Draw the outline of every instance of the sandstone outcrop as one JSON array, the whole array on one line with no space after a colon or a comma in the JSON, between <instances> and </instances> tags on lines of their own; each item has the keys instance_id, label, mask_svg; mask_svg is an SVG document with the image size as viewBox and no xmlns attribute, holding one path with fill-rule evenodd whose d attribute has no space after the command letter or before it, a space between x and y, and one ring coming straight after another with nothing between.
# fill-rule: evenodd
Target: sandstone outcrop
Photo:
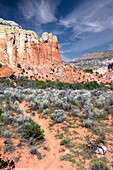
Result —
<instances>
[{"instance_id":1,"label":"sandstone outcrop","mask_svg":"<svg viewBox=\"0 0 113 170\"><path fill-rule=\"evenodd\" d=\"M55 60L57 61L61 61L60 51L57 39L57 37L47 33L43 33L39 41L39 39L36 33L32 31L27 30L23 30L19 25L12 21L6 21L2 19L0 19L0 63L2 64L6 64L12 67L15 66L17 66L18 62L22 66L38 67L46 65L47 66L51 66L53 61Z\"/></svg>"},{"instance_id":2,"label":"sandstone outcrop","mask_svg":"<svg viewBox=\"0 0 113 170\"><path fill-rule=\"evenodd\" d=\"M92 81L96 80L98 83L105 82L105 78L95 74L90 74L76 68L76 69L72 67L69 63L65 63L61 61L60 50L58 42L57 37L52 35L52 33L50 33L44 32L41 37L40 40L37 35L34 31L26 30L22 29L18 24L12 21L6 21L2 19L0 19L0 62L3 66L0 70L0 77L10 77L13 73L17 76L26 76L33 79L43 80L44 81L48 80L66 82L71 83L85 81ZM107 79L106 80L107 82L111 82L111 80Z\"/></svg>"},{"instance_id":3,"label":"sandstone outcrop","mask_svg":"<svg viewBox=\"0 0 113 170\"><path fill-rule=\"evenodd\" d=\"M4 78L5 77L9 78L13 73L14 75L14 72L10 67L6 66L2 66L0 69L0 78Z\"/></svg>"}]
</instances>

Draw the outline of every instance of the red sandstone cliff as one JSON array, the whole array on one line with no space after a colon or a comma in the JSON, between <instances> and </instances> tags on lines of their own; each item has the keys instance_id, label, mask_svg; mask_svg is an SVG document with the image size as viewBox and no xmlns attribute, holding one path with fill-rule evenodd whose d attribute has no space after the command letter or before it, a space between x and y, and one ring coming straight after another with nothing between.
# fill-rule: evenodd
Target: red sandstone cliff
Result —
<instances>
[{"instance_id":1,"label":"red sandstone cliff","mask_svg":"<svg viewBox=\"0 0 113 170\"><path fill-rule=\"evenodd\" d=\"M14 72L10 67L6 66L2 66L2 68L0 68L0 78L7 77L7 78L11 76L13 73L14 75Z\"/></svg>"},{"instance_id":2,"label":"red sandstone cliff","mask_svg":"<svg viewBox=\"0 0 113 170\"><path fill-rule=\"evenodd\" d=\"M57 37L47 33L43 33L39 41L39 39L36 33L32 31L27 30L23 30L19 25L12 21L6 21L2 19L0 19L0 63L5 64L7 64L12 67L15 66L17 66L18 63L22 65L20 66L25 66L37 67L46 65L47 66L51 66L53 61L55 60L57 61L61 61L60 51L57 39Z\"/></svg>"},{"instance_id":3,"label":"red sandstone cliff","mask_svg":"<svg viewBox=\"0 0 113 170\"><path fill-rule=\"evenodd\" d=\"M91 81L96 80L98 83L107 81L111 82L111 80L106 79L103 77L98 76L94 74L89 74L82 71L78 69L74 69L70 64L61 62L60 50L59 47L57 37L52 35L51 32L49 35L47 32L43 33L41 38L39 39L36 33L32 31L27 30L27 31L22 29L19 25L12 21L6 21L2 19L0 19L0 64L7 65L9 66L5 66L0 69L0 77L9 77L15 72L16 77L17 76L26 76L30 78L42 80L50 80L54 81L58 80L63 82L67 82L71 83L85 81ZM18 63L20 64L22 68L17 68Z\"/></svg>"}]
</instances>

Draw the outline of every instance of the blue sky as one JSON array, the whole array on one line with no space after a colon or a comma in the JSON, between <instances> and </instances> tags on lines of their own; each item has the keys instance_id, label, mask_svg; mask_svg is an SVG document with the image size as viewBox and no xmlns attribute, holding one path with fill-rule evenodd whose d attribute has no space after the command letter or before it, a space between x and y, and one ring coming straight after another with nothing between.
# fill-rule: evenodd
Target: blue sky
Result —
<instances>
[{"instance_id":1,"label":"blue sky","mask_svg":"<svg viewBox=\"0 0 113 170\"><path fill-rule=\"evenodd\" d=\"M0 0L0 17L7 20L12 20L21 25L23 29L33 30L37 33L40 39L42 32L50 32L57 35L60 47L62 60L65 61L70 61L84 54L89 52L100 51L106 51L113 50L113 0Z\"/></svg>"}]
</instances>

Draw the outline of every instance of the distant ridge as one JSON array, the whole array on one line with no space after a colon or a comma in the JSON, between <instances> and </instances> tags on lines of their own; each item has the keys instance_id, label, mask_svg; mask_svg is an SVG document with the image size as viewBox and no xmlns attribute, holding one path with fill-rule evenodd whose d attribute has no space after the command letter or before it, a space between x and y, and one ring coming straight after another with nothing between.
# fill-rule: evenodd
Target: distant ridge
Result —
<instances>
[{"instance_id":1,"label":"distant ridge","mask_svg":"<svg viewBox=\"0 0 113 170\"><path fill-rule=\"evenodd\" d=\"M113 57L113 51L98 51L100 52L95 52L87 53L83 55L81 55L83 56L79 58L75 58L73 61L85 60L88 59L101 58L106 58L107 57L108 58Z\"/></svg>"}]
</instances>

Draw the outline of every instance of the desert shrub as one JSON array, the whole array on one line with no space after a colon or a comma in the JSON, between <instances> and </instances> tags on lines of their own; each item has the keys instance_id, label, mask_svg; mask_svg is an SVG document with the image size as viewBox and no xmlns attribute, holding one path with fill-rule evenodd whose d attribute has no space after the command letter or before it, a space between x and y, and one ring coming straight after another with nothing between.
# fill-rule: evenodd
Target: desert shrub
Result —
<instances>
[{"instance_id":1,"label":"desert shrub","mask_svg":"<svg viewBox=\"0 0 113 170\"><path fill-rule=\"evenodd\" d=\"M93 72L93 70L91 69L86 69L82 71L92 74Z\"/></svg>"},{"instance_id":2,"label":"desert shrub","mask_svg":"<svg viewBox=\"0 0 113 170\"><path fill-rule=\"evenodd\" d=\"M1 121L4 122L5 125L11 124L13 120L13 118L10 114L5 112L6 113L2 113L1 116Z\"/></svg>"},{"instance_id":3,"label":"desert shrub","mask_svg":"<svg viewBox=\"0 0 113 170\"><path fill-rule=\"evenodd\" d=\"M37 153L37 148L35 147L31 147L30 149L30 153L34 155L35 154Z\"/></svg>"},{"instance_id":4,"label":"desert shrub","mask_svg":"<svg viewBox=\"0 0 113 170\"><path fill-rule=\"evenodd\" d=\"M22 90L22 94L27 94L28 95L29 94L30 95L37 92L35 91L37 90L30 88L26 88Z\"/></svg>"},{"instance_id":5,"label":"desert shrub","mask_svg":"<svg viewBox=\"0 0 113 170\"><path fill-rule=\"evenodd\" d=\"M19 105L19 101L16 100L14 103L14 105Z\"/></svg>"},{"instance_id":6,"label":"desert shrub","mask_svg":"<svg viewBox=\"0 0 113 170\"><path fill-rule=\"evenodd\" d=\"M83 109L83 112L87 118L93 118L94 114L91 110L91 108L87 105L85 105Z\"/></svg>"},{"instance_id":7,"label":"desert shrub","mask_svg":"<svg viewBox=\"0 0 113 170\"><path fill-rule=\"evenodd\" d=\"M82 107L84 106L85 102L87 99L85 97L81 95L82 96L78 96L77 99L79 103L80 103Z\"/></svg>"},{"instance_id":8,"label":"desert shrub","mask_svg":"<svg viewBox=\"0 0 113 170\"><path fill-rule=\"evenodd\" d=\"M106 102L108 106L112 106L113 104L113 96L112 94L109 98L108 97Z\"/></svg>"},{"instance_id":9,"label":"desert shrub","mask_svg":"<svg viewBox=\"0 0 113 170\"><path fill-rule=\"evenodd\" d=\"M49 109L48 108L43 110L43 114L49 114Z\"/></svg>"},{"instance_id":10,"label":"desert shrub","mask_svg":"<svg viewBox=\"0 0 113 170\"><path fill-rule=\"evenodd\" d=\"M4 132L4 136L5 138L9 138L10 136L10 134L8 130Z\"/></svg>"},{"instance_id":11,"label":"desert shrub","mask_svg":"<svg viewBox=\"0 0 113 170\"><path fill-rule=\"evenodd\" d=\"M38 79L34 80L29 80L25 79L24 75L23 77L21 77L16 79L16 83L22 87L29 88L29 87L32 88L40 88L45 89L49 87L51 88L55 88L60 90L65 89L74 89L72 90L79 89L87 89L91 90L97 88L102 87L105 85L103 84L99 85L96 81L86 82L83 81L83 82L73 84L71 83L57 82L59 81L53 82L55 81L47 80L46 82L37 80Z\"/></svg>"},{"instance_id":12,"label":"desert shrub","mask_svg":"<svg viewBox=\"0 0 113 170\"><path fill-rule=\"evenodd\" d=\"M78 108L74 109L74 113L77 114L81 113L80 112L80 109L77 107Z\"/></svg>"},{"instance_id":13,"label":"desert shrub","mask_svg":"<svg viewBox=\"0 0 113 170\"><path fill-rule=\"evenodd\" d=\"M15 88L16 87L10 79L6 78L0 78L0 85L2 85L2 88L12 87Z\"/></svg>"},{"instance_id":14,"label":"desert shrub","mask_svg":"<svg viewBox=\"0 0 113 170\"><path fill-rule=\"evenodd\" d=\"M2 66L2 64L0 64L0 69Z\"/></svg>"},{"instance_id":15,"label":"desert shrub","mask_svg":"<svg viewBox=\"0 0 113 170\"><path fill-rule=\"evenodd\" d=\"M2 108L0 108L0 117L3 112Z\"/></svg>"},{"instance_id":16,"label":"desert shrub","mask_svg":"<svg viewBox=\"0 0 113 170\"><path fill-rule=\"evenodd\" d=\"M18 62L17 67L20 68L21 68L21 66Z\"/></svg>"},{"instance_id":17,"label":"desert shrub","mask_svg":"<svg viewBox=\"0 0 113 170\"><path fill-rule=\"evenodd\" d=\"M61 140L60 145L65 145L69 143L70 141L70 139L69 138L65 138Z\"/></svg>"},{"instance_id":18,"label":"desert shrub","mask_svg":"<svg viewBox=\"0 0 113 170\"><path fill-rule=\"evenodd\" d=\"M65 145L66 147L70 147L71 146L71 142L69 138L65 138L61 140L60 145Z\"/></svg>"},{"instance_id":19,"label":"desert shrub","mask_svg":"<svg viewBox=\"0 0 113 170\"><path fill-rule=\"evenodd\" d=\"M79 143L76 148L80 148L80 149L84 148L84 144L83 143Z\"/></svg>"},{"instance_id":20,"label":"desert shrub","mask_svg":"<svg viewBox=\"0 0 113 170\"><path fill-rule=\"evenodd\" d=\"M10 79L15 80L16 80L16 76L14 74L10 76Z\"/></svg>"},{"instance_id":21,"label":"desert shrub","mask_svg":"<svg viewBox=\"0 0 113 170\"><path fill-rule=\"evenodd\" d=\"M62 123L64 120L64 111L62 110L55 110L51 115L54 122L57 123Z\"/></svg>"},{"instance_id":22,"label":"desert shrub","mask_svg":"<svg viewBox=\"0 0 113 170\"><path fill-rule=\"evenodd\" d=\"M14 128L15 127L18 127L19 125L19 123L13 123Z\"/></svg>"},{"instance_id":23,"label":"desert shrub","mask_svg":"<svg viewBox=\"0 0 113 170\"><path fill-rule=\"evenodd\" d=\"M94 109L93 112L94 116L99 117L100 117L104 114L103 111L104 110Z\"/></svg>"},{"instance_id":24,"label":"desert shrub","mask_svg":"<svg viewBox=\"0 0 113 170\"><path fill-rule=\"evenodd\" d=\"M31 137L36 139L39 140L44 138L44 130L41 130L41 126L36 123L31 119L29 119L29 122L24 126L24 130L23 135L25 138L30 139Z\"/></svg>"},{"instance_id":25,"label":"desert shrub","mask_svg":"<svg viewBox=\"0 0 113 170\"><path fill-rule=\"evenodd\" d=\"M69 103L65 102L65 104L64 102L62 108L66 111L67 111L71 109L71 103Z\"/></svg>"},{"instance_id":26,"label":"desert shrub","mask_svg":"<svg viewBox=\"0 0 113 170\"><path fill-rule=\"evenodd\" d=\"M9 152L10 153L14 151L15 150L12 144L6 144L4 147L4 153Z\"/></svg>"},{"instance_id":27,"label":"desert shrub","mask_svg":"<svg viewBox=\"0 0 113 170\"><path fill-rule=\"evenodd\" d=\"M26 101L30 101L34 99L35 97L35 95L33 94L29 95L25 95L24 98Z\"/></svg>"},{"instance_id":28,"label":"desert shrub","mask_svg":"<svg viewBox=\"0 0 113 170\"><path fill-rule=\"evenodd\" d=\"M33 101L35 102L33 102L29 105L27 106L29 106L31 110L38 110L40 112L44 112L42 111L48 107L48 102L49 102L46 98L45 100L37 98Z\"/></svg>"},{"instance_id":29,"label":"desert shrub","mask_svg":"<svg viewBox=\"0 0 113 170\"><path fill-rule=\"evenodd\" d=\"M91 170L110 170L107 165L106 163L108 162L104 159L99 160L97 159L98 160L93 160L91 164Z\"/></svg>"},{"instance_id":30,"label":"desert shrub","mask_svg":"<svg viewBox=\"0 0 113 170\"><path fill-rule=\"evenodd\" d=\"M20 117L14 117L14 122L19 124L20 125L24 124L22 123L27 123L29 120L28 116L26 114Z\"/></svg>"},{"instance_id":31,"label":"desert shrub","mask_svg":"<svg viewBox=\"0 0 113 170\"><path fill-rule=\"evenodd\" d=\"M101 135L96 139L95 144L98 145L101 143L105 144L106 142L106 138L104 133L101 133L103 134L99 134Z\"/></svg>"},{"instance_id":32,"label":"desert shrub","mask_svg":"<svg viewBox=\"0 0 113 170\"><path fill-rule=\"evenodd\" d=\"M40 161L42 158L41 154L38 150L37 152L37 148L35 147L31 147L30 149L30 153L34 155L37 155L37 157Z\"/></svg>"},{"instance_id":33,"label":"desert shrub","mask_svg":"<svg viewBox=\"0 0 113 170\"><path fill-rule=\"evenodd\" d=\"M59 133L54 136L57 138L62 139L63 137L63 133Z\"/></svg>"},{"instance_id":34,"label":"desert shrub","mask_svg":"<svg viewBox=\"0 0 113 170\"><path fill-rule=\"evenodd\" d=\"M83 126L89 128L89 127L93 127L94 125L94 121L88 118L89 119L83 120Z\"/></svg>"},{"instance_id":35,"label":"desert shrub","mask_svg":"<svg viewBox=\"0 0 113 170\"><path fill-rule=\"evenodd\" d=\"M61 161L69 161L73 163L75 163L76 162L75 157L76 156L69 154L65 154L67 155L62 155L61 157Z\"/></svg>"},{"instance_id":36,"label":"desert shrub","mask_svg":"<svg viewBox=\"0 0 113 170\"><path fill-rule=\"evenodd\" d=\"M14 111L18 114L23 114L23 110L24 111L22 108L16 107L15 106Z\"/></svg>"},{"instance_id":37,"label":"desert shrub","mask_svg":"<svg viewBox=\"0 0 113 170\"><path fill-rule=\"evenodd\" d=\"M56 100L55 105L58 107L62 107L63 105L63 100L59 99L53 99Z\"/></svg>"},{"instance_id":38,"label":"desert shrub","mask_svg":"<svg viewBox=\"0 0 113 170\"><path fill-rule=\"evenodd\" d=\"M103 107L105 103L105 99L102 95L98 97L100 98L98 99L97 99L95 103L96 103L97 107Z\"/></svg>"},{"instance_id":39,"label":"desert shrub","mask_svg":"<svg viewBox=\"0 0 113 170\"><path fill-rule=\"evenodd\" d=\"M22 92L20 91L16 92L18 91L13 91L12 95L10 96L10 100L13 102L18 101L20 104L24 98L24 95L20 93Z\"/></svg>"}]
</instances>

